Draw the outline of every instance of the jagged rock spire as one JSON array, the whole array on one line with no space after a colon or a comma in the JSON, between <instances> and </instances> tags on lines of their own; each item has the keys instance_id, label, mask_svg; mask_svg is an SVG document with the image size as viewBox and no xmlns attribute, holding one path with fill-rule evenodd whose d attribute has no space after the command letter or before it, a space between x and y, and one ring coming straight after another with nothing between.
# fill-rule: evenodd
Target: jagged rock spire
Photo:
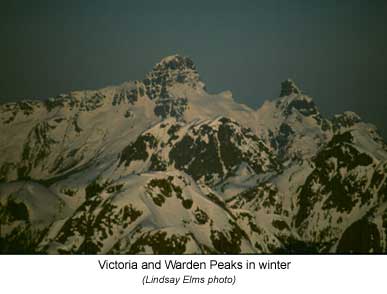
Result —
<instances>
[{"instance_id":1,"label":"jagged rock spire","mask_svg":"<svg viewBox=\"0 0 387 294\"><path fill-rule=\"evenodd\" d=\"M196 69L195 65L192 60L188 57L181 56L177 54L169 56L163 58L160 62L155 65L154 70L168 69L173 70L192 70L196 71Z\"/></svg>"},{"instance_id":2,"label":"jagged rock spire","mask_svg":"<svg viewBox=\"0 0 387 294\"><path fill-rule=\"evenodd\" d=\"M164 98L169 98L169 96L167 88L176 84L184 84L196 89L205 88L204 83L200 81L200 77L193 62L190 58L177 55L172 55L164 58L154 66L151 72L149 72L143 82L145 85L147 94L151 99Z\"/></svg>"},{"instance_id":3,"label":"jagged rock spire","mask_svg":"<svg viewBox=\"0 0 387 294\"><path fill-rule=\"evenodd\" d=\"M190 58L177 55L173 55L164 58L154 66L152 71L148 73L146 77L143 81L145 85L147 94L151 99L162 98L168 98L167 87L171 86L177 83L183 83L192 87L193 88L204 88L204 83L200 82L200 77L193 62Z\"/></svg>"},{"instance_id":4,"label":"jagged rock spire","mask_svg":"<svg viewBox=\"0 0 387 294\"><path fill-rule=\"evenodd\" d=\"M292 94L301 94L301 92L299 88L297 86L291 79L287 79L281 83L281 90L280 97L288 96Z\"/></svg>"}]
</instances>

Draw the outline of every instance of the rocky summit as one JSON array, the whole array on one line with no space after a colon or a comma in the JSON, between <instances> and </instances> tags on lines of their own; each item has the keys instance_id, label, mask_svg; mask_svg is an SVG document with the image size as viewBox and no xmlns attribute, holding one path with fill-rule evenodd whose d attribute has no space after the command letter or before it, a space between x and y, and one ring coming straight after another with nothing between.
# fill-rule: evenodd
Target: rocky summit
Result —
<instances>
[{"instance_id":1,"label":"rocky summit","mask_svg":"<svg viewBox=\"0 0 387 294\"><path fill-rule=\"evenodd\" d=\"M192 59L174 54L163 59L142 79L96 90L74 91L44 100L25 100L0 105L0 253L81 254L125 254L148 253L158 254L211 253L387 253L387 146L375 127L349 111L329 118L322 115L311 97L304 94L291 79L282 82L279 97L266 102L256 110L236 102L230 92L208 93Z\"/></svg>"}]
</instances>

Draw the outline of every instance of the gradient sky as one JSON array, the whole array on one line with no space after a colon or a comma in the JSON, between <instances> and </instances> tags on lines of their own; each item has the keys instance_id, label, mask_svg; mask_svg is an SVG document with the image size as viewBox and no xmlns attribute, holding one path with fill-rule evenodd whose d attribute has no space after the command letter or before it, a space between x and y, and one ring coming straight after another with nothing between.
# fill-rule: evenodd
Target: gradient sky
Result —
<instances>
[{"instance_id":1,"label":"gradient sky","mask_svg":"<svg viewBox=\"0 0 387 294\"><path fill-rule=\"evenodd\" d=\"M313 96L323 114L329 115L351 109L360 114L364 119L377 125L386 139L387 130L387 1L326 0L252 1L198 1L168 1L38 1L1 0L0 7L0 101L10 101L25 98L45 98L77 89L93 89L130 80L143 79L145 75L162 57L176 53L189 56L193 59L210 93L231 89L236 100L256 108L265 100L277 97L280 91L280 82L290 76L305 93Z\"/></svg>"}]
</instances>

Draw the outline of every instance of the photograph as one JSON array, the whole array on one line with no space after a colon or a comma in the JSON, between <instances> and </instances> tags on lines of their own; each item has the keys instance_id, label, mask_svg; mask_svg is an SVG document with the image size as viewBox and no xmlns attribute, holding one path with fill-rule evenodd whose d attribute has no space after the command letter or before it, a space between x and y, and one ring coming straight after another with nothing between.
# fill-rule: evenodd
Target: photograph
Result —
<instances>
[{"instance_id":1,"label":"photograph","mask_svg":"<svg viewBox=\"0 0 387 294\"><path fill-rule=\"evenodd\" d=\"M286 1L200 1L16 1L1 1L0 10L0 255L281 255L383 255L387 253L387 37L387 1L306 1L302 0ZM98 261L101 268L109 264L108 257Z\"/></svg>"}]
</instances>

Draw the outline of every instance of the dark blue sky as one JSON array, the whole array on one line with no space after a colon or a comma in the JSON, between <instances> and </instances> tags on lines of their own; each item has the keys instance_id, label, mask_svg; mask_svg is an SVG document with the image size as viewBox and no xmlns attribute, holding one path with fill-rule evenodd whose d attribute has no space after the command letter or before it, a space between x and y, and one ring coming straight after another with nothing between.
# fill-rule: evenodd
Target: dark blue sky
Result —
<instances>
[{"instance_id":1,"label":"dark blue sky","mask_svg":"<svg viewBox=\"0 0 387 294\"><path fill-rule=\"evenodd\" d=\"M176 53L189 56L194 60L209 91L214 92L231 89L238 101L257 107L264 101L278 96L281 81L289 77L295 80L303 91L313 96L323 113L328 115L346 110L356 111L365 119L375 124L387 135L387 0L359 1L311 1L256 1L181 1L29 1L7 0L0 3L0 101L8 101L24 98L44 98L76 89L92 89L129 80L142 79L152 66L164 56Z\"/></svg>"}]
</instances>

